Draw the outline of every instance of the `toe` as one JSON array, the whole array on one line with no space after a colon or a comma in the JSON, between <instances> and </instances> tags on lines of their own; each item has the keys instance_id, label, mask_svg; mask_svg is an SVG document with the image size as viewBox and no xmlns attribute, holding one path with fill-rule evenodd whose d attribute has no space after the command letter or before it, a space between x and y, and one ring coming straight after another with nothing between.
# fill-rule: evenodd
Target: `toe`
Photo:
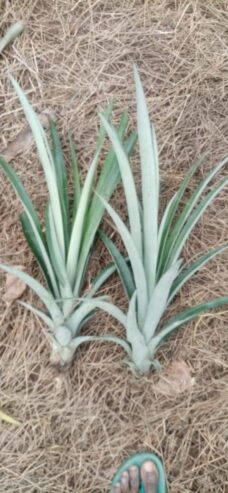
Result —
<instances>
[{"instance_id":1,"label":"toe","mask_svg":"<svg viewBox=\"0 0 228 493\"><path fill-rule=\"evenodd\" d=\"M120 479L121 487L121 493L130 493L130 486L129 475L128 471L124 471L121 476L121 481Z\"/></svg>"},{"instance_id":2,"label":"toe","mask_svg":"<svg viewBox=\"0 0 228 493\"><path fill-rule=\"evenodd\" d=\"M113 489L113 493L121 493L121 485L119 481L118 484L117 482Z\"/></svg>"},{"instance_id":3,"label":"toe","mask_svg":"<svg viewBox=\"0 0 228 493\"><path fill-rule=\"evenodd\" d=\"M140 483L139 476L139 470L136 465L135 467L134 465L132 466L131 466L129 470L130 484L130 492L133 493L138 493L139 491L139 481Z\"/></svg>"},{"instance_id":4,"label":"toe","mask_svg":"<svg viewBox=\"0 0 228 493\"><path fill-rule=\"evenodd\" d=\"M157 493L158 473L156 466L151 461L147 461L142 465L141 470L141 477L144 485L145 491L145 493Z\"/></svg>"}]
</instances>

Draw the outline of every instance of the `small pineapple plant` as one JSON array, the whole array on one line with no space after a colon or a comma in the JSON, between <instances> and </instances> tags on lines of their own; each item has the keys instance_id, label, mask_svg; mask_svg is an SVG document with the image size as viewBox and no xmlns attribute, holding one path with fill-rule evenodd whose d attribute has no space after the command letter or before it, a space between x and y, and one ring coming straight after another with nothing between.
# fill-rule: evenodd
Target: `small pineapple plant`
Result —
<instances>
[{"instance_id":1,"label":"small pineapple plant","mask_svg":"<svg viewBox=\"0 0 228 493\"><path fill-rule=\"evenodd\" d=\"M155 358L156 351L163 342L173 331L198 315L209 310L228 303L228 296L217 298L189 308L174 316L163 325L161 319L170 303L183 285L203 266L228 246L227 244L219 246L201 255L192 263L184 264L181 258L183 248L192 230L206 209L228 183L228 177L223 178L204 195L204 191L213 178L222 168L227 167L228 157L215 166L195 189L180 211L180 204L189 182L202 160L197 161L186 175L178 190L168 203L160 223L158 222L159 202L159 166L157 144L154 128L149 119L144 92L136 67L134 71L137 105L137 122L140 153L141 187L142 203L138 197L132 172L126 152L117 133L104 116L101 116L101 120L115 151L119 165L126 199L129 222L129 230L118 214L105 199L101 197L101 202L106 208L126 248L128 257L127 261L111 240L102 232L101 236L113 259L129 301L128 311L125 317L124 326L126 331L125 348L129 356L131 366L141 373L147 373L152 366L159 368L159 363ZM119 308L115 315L120 321Z\"/></svg>"},{"instance_id":2,"label":"small pineapple plant","mask_svg":"<svg viewBox=\"0 0 228 493\"><path fill-rule=\"evenodd\" d=\"M51 345L51 361L63 365L70 364L77 347L82 343L95 338L86 336L80 336L81 329L93 314L96 308L102 308L112 314L113 310L112 305L106 302L104 297L96 296L97 291L114 271L116 266L111 265L101 271L93 281L89 290L83 294L86 271L96 233L102 218L105 209L93 188L108 201L120 179L119 169L115 154L111 147L105 158L99 178L96 180L95 176L106 134L103 126L101 126L94 156L83 185L80 182L76 151L72 140L70 137L70 148L74 190L72 202L67 191L67 172L59 137L55 124L51 122L51 148L38 118L19 85L12 77L11 80L32 131L45 176L48 190L48 203L46 207L44 224L41 224L36 211L21 181L13 168L0 156L0 166L12 184L20 200L24 210L20 217L24 235L32 252L37 260L43 273L46 282L45 286L29 275L13 267L1 264L3 270L16 276L26 283L36 294L40 299L45 307L44 311L24 302L20 303L43 320L48 329L46 333ZM128 121L127 112L123 112L117 131L119 139L123 140ZM131 153L136 137L135 132L122 144L127 154ZM105 112L106 119L111 118L112 106L111 103ZM122 312L119 319L123 321Z\"/></svg>"}]
</instances>

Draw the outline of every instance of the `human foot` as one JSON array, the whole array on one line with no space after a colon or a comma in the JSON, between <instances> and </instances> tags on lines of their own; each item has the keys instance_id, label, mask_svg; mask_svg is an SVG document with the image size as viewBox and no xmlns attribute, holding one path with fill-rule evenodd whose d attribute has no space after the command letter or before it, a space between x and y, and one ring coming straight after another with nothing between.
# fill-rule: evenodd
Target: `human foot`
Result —
<instances>
[{"instance_id":1,"label":"human foot","mask_svg":"<svg viewBox=\"0 0 228 493\"><path fill-rule=\"evenodd\" d=\"M112 493L139 493L139 488L140 484L143 484L145 493L157 493L158 476L158 472L156 467L152 461L145 461L143 465L142 465L140 469L135 466L132 466L127 470L122 473L120 480L115 486Z\"/></svg>"}]
</instances>

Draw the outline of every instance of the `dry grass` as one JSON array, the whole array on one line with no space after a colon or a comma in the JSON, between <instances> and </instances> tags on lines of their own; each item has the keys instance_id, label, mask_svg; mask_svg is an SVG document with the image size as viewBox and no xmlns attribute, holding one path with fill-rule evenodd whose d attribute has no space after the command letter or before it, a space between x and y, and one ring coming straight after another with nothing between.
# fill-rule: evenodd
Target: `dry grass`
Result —
<instances>
[{"instance_id":1,"label":"dry grass","mask_svg":"<svg viewBox=\"0 0 228 493\"><path fill-rule=\"evenodd\" d=\"M137 450L146 449L157 452L165 461L171 493L228 493L227 452L228 372L227 312L225 308L215 315L206 315L181 330L163 346L159 356L165 367L171 361L184 359L191 368L197 382L190 392L173 398L154 394L155 374L137 380L122 364L123 354L118 347L92 344L82 349L69 372L60 375L48 366L48 348L39 322L17 305L7 308L1 302L0 309L1 330L0 391L0 406L23 422L23 427L15 429L1 423L0 450L0 493L58 493L62 492L99 493L108 491L111 477L123 458ZM204 150L209 150L209 157L198 176L228 153L228 128L227 105L228 75L227 41L228 3L224 0L175 0L113 0L35 0L1 1L0 31L4 31L11 23L21 18L27 20L27 30L4 54L0 61L0 122L1 126L0 149L6 146L26 125L7 77L9 70L28 93L37 111L50 110L56 112L64 140L69 129L75 134L81 165L86 171L94 146L98 123L97 107L103 107L112 96L116 98L116 118L124 107L128 107L133 121L135 114L132 79L132 61L138 64L159 138L164 200L168 198L196 157ZM0 189L0 213L1 223L0 256L6 262L24 264L35 274L36 268L25 244L17 219L18 205L11 187L1 174ZM201 271L184 289L172 310L227 292L228 284L227 255L224 254ZM188 259L205 248L228 240L227 222L228 212L227 192L223 192L207 213L193 233L186 252ZM40 211L46 195L42 174L34 152L29 152L16 160L14 164ZM90 328L91 332L121 330L106 316L99 313ZM114 278L109 290L116 301L123 305L125 301L119 284ZM99 265L100 251L96 250L92 267ZM123 195L119 191L118 201L124 209ZM25 297L31 299L33 295L28 291ZM5 287L1 276L1 293Z\"/></svg>"}]
</instances>

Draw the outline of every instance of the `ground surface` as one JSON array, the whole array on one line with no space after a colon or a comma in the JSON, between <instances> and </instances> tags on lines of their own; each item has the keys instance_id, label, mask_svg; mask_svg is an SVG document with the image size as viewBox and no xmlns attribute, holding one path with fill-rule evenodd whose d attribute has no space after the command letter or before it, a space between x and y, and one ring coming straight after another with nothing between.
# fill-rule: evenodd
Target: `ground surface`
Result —
<instances>
[{"instance_id":1,"label":"ground surface","mask_svg":"<svg viewBox=\"0 0 228 493\"><path fill-rule=\"evenodd\" d=\"M137 450L145 449L157 452L165 461L171 493L228 493L227 455L228 369L227 309L206 315L182 329L164 345L158 355L165 368L172 361L185 360L195 377L195 386L179 396L160 395L155 390L156 374L137 379L123 364L123 353L118 347L92 344L79 352L71 369L62 375L50 367L48 361L49 351L40 322L16 304L8 308L0 301L1 340L0 379L0 407L17 417L24 425L16 429L0 423L0 493L25 493L106 493L114 470L126 456ZM132 63L137 62L147 95L151 114L158 133L161 165L163 201L169 198L194 159L207 149L209 156L198 174L198 180L216 162L228 154L228 124L227 107L228 73L227 42L228 4L224 1L189 1L147 0L143 1L63 0L17 0L1 2L0 29L2 34L9 25L20 18L27 21L27 31L5 51L0 61L0 150L10 143L26 125L7 77L8 71L16 77L39 112L47 109L55 112L64 143L69 129L73 133L77 144L82 169L87 170L93 152L98 124L97 108L102 108L111 97L116 97L116 119L124 107L129 107L132 126L135 118L134 91L132 81ZM19 206L11 187L1 174L0 187L0 257L5 262L24 265L36 275L37 268L25 244L17 217ZM228 289L228 256L224 254L204 268L185 288L172 307L173 311L225 293ZM206 248L228 241L228 203L226 191L215 201L194 231L184 255L189 259ZM41 170L34 150L17 157L13 164L41 212L46 193ZM98 314L89 329L90 333L113 331L120 334L122 329L104 314ZM108 289L114 300L124 307L125 301L119 282L114 278ZM105 250L100 246L95 253L91 269L100 264L100 248L105 259ZM116 200L124 208L123 194L120 188ZM4 276L0 275L0 291L4 294ZM34 296L27 290L23 298L30 301Z\"/></svg>"}]
</instances>

